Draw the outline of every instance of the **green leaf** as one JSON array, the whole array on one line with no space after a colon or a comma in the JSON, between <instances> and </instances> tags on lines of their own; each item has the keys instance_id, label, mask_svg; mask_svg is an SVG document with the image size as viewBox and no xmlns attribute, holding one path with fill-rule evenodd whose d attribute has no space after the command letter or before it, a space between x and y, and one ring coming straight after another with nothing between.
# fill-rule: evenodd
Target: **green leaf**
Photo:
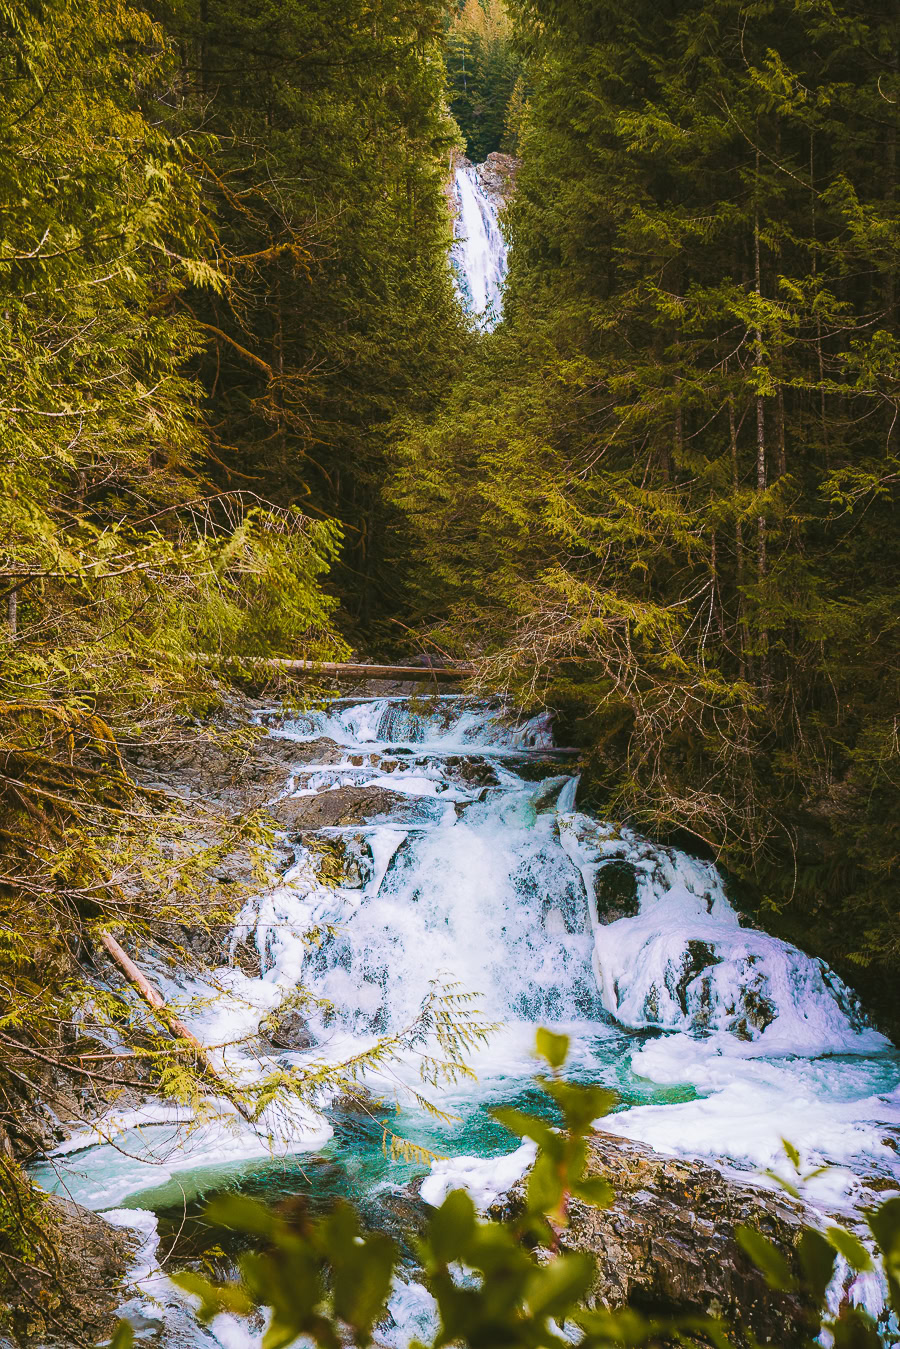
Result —
<instances>
[{"instance_id":1,"label":"green leaf","mask_svg":"<svg viewBox=\"0 0 900 1349\"><path fill-rule=\"evenodd\" d=\"M563 1193L563 1182L556 1162L545 1153L540 1153L528 1179L527 1190L528 1210L533 1213L556 1214L559 1208Z\"/></svg>"},{"instance_id":2,"label":"green leaf","mask_svg":"<svg viewBox=\"0 0 900 1349\"><path fill-rule=\"evenodd\" d=\"M785 1152L795 1169L799 1170L800 1162L800 1154L796 1147L787 1139L782 1138L781 1142Z\"/></svg>"},{"instance_id":3,"label":"green leaf","mask_svg":"<svg viewBox=\"0 0 900 1349\"><path fill-rule=\"evenodd\" d=\"M558 1135L548 1123L524 1112L511 1107L497 1107L490 1110L491 1115L512 1132L519 1136L532 1139L542 1147L552 1148L558 1139Z\"/></svg>"},{"instance_id":4,"label":"green leaf","mask_svg":"<svg viewBox=\"0 0 900 1349\"><path fill-rule=\"evenodd\" d=\"M132 1325L127 1320L120 1320L109 1343L109 1349L133 1349L134 1341L134 1333Z\"/></svg>"},{"instance_id":5,"label":"green leaf","mask_svg":"<svg viewBox=\"0 0 900 1349\"><path fill-rule=\"evenodd\" d=\"M572 1186L572 1192L577 1198L590 1205L601 1208L609 1207L615 1200L615 1192L609 1181L602 1177L591 1177L580 1181Z\"/></svg>"},{"instance_id":6,"label":"green leaf","mask_svg":"<svg viewBox=\"0 0 900 1349\"><path fill-rule=\"evenodd\" d=\"M795 1282L785 1259L772 1243L755 1229L743 1225L737 1227L735 1233L738 1243L756 1266L763 1274L769 1286L781 1291L789 1291L795 1287Z\"/></svg>"},{"instance_id":7,"label":"green leaf","mask_svg":"<svg viewBox=\"0 0 900 1349\"><path fill-rule=\"evenodd\" d=\"M832 1278L836 1256L836 1250L821 1233L808 1227L803 1233L798 1248L798 1252L806 1283L817 1305L821 1304L826 1290Z\"/></svg>"},{"instance_id":8,"label":"green leaf","mask_svg":"<svg viewBox=\"0 0 900 1349\"><path fill-rule=\"evenodd\" d=\"M570 1041L568 1036L554 1033L546 1028L542 1027L537 1030L536 1039L536 1052L538 1056L544 1058L552 1069L559 1069L564 1064L568 1054Z\"/></svg>"},{"instance_id":9,"label":"green leaf","mask_svg":"<svg viewBox=\"0 0 900 1349\"><path fill-rule=\"evenodd\" d=\"M396 1245L386 1233L370 1233L361 1244L355 1243L347 1258L333 1265L333 1284L334 1308L337 1315L366 1338L373 1326L384 1317L396 1260Z\"/></svg>"},{"instance_id":10,"label":"green leaf","mask_svg":"<svg viewBox=\"0 0 900 1349\"><path fill-rule=\"evenodd\" d=\"M830 1244L846 1259L848 1264L855 1270L861 1272L871 1270L873 1266L870 1253L858 1238L844 1229L835 1226L827 1229L824 1235Z\"/></svg>"},{"instance_id":11,"label":"green leaf","mask_svg":"<svg viewBox=\"0 0 900 1349\"><path fill-rule=\"evenodd\" d=\"M299 1327L290 1322L286 1322L274 1316L263 1336L260 1349L285 1349L298 1337Z\"/></svg>"},{"instance_id":12,"label":"green leaf","mask_svg":"<svg viewBox=\"0 0 900 1349\"><path fill-rule=\"evenodd\" d=\"M198 1319L205 1322L210 1320L222 1311L229 1311L243 1316L253 1310L253 1304L241 1287L235 1284L219 1285L213 1283L197 1272L186 1270L175 1273L170 1277L174 1283L188 1293L201 1299L201 1305L197 1312Z\"/></svg>"},{"instance_id":13,"label":"green leaf","mask_svg":"<svg viewBox=\"0 0 900 1349\"><path fill-rule=\"evenodd\" d=\"M777 1185L791 1196L799 1201L802 1197L801 1193L797 1186L780 1175L770 1169L765 1169L762 1174L774 1181Z\"/></svg>"},{"instance_id":14,"label":"green leaf","mask_svg":"<svg viewBox=\"0 0 900 1349\"><path fill-rule=\"evenodd\" d=\"M883 1255L885 1273L888 1281L890 1302L894 1310L900 1312L900 1197L887 1200L876 1209L871 1211L867 1215L868 1224Z\"/></svg>"},{"instance_id":15,"label":"green leaf","mask_svg":"<svg viewBox=\"0 0 900 1349\"><path fill-rule=\"evenodd\" d=\"M581 1134L597 1119L609 1113L620 1101L618 1093L607 1088L546 1079L540 1079L542 1088L554 1099L563 1111L568 1129Z\"/></svg>"},{"instance_id":16,"label":"green leaf","mask_svg":"<svg viewBox=\"0 0 900 1349\"><path fill-rule=\"evenodd\" d=\"M883 1341L876 1325L870 1316L859 1308L842 1308L840 1316L830 1326L835 1349L883 1349Z\"/></svg>"},{"instance_id":17,"label":"green leaf","mask_svg":"<svg viewBox=\"0 0 900 1349\"><path fill-rule=\"evenodd\" d=\"M428 1242L434 1259L443 1265L461 1258L476 1229L476 1214L474 1205L469 1195L464 1190L453 1190L431 1217L428 1228Z\"/></svg>"},{"instance_id":18,"label":"green leaf","mask_svg":"<svg viewBox=\"0 0 900 1349\"><path fill-rule=\"evenodd\" d=\"M214 1197L206 1207L206 1216L211 1223L259 1236L273 1237L280 1224L273 1212L261 1204L245 1195L234 1193Z\"/></svg>"},{"instance_id":19,"label":"green leaf","mask_svg":"<svg viewBox=\"0 0 900 1349\"><path fill-rule=\"evenodd\" d=\"M563 1318L578 1305L586 1293L594 1277L596 1266L595 1258L585 1253L558 1256L548 1265L536 1271L528 1281L525 1292L528 1305L532 1315L541 1317L550 1316Z\"/></svg>"}]
</instances>

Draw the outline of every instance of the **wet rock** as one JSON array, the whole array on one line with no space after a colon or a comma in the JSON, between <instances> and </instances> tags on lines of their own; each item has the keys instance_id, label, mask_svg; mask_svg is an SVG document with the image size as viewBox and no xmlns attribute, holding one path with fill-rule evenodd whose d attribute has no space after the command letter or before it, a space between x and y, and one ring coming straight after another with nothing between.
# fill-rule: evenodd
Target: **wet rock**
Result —
<instances>
[{"instance_id":1,"label":"wet rock","mask_svg":"<svg viewBox=\"0 0 900 1349\"><path fill-rule=\"evenodd\" d=\"M180 925L178 929L182 946L198 961L209 966L221 965L226 960L232 929L230 924L210 923L206 926L190 927Z\"/></svg>"},{"instance_id":2,"label":"wet rock","mask_svg":"<svg viewBox=\"0 0 900 1349\"><path fill-rule=\"evenodd\" d=\"M297 1007L291 1007L282 1012L277 1010L260 1023L259 1032L275 1047L283 1050L302 1051L313 1047L319 1042L311 1030L307 1019Z\"/></svg>"},{"instance_id":3,"label":"wet rock","mask_svg":"<svg viewBox=\"0 0 900 1349\"><path fill-rule=\"evenodd\" d=\"M285 740L280 743L292 746L290 757L293 763L307 765L334 765L343 762L348 751L331 738L323 736L309 742L297 742ZM278 737L271 737L272 742L276 741Z\"/></svg>"},{"instance_id":4,"label":"wet rock","mask_svg":"<svg viewBox=\"0 0 900 1349\"><path fill-rule=\"evenodd\" d=\"M641 1144L599 1131L588 1142L588 1174L607 1177L616 1195L610 1207L600 1210L572 1200L569 1226L559 1234L562 1250L589 1252L597 1257L597 1274L587 1300L588 1306L612 1309L629 1306L653 1316L720 1314L761 1342L790 1346L807 1341L811 1307L805 1297L773 1291L737 1243L735 1229L742 1224L754 1228L774 1243L792 1266L805 1219L800 1205L782 1195L736 1183L711 1166L694 1161L666 1157ZM490 1217L511 1218L523 1209L524 1179L491 1207Z\"/></svg>"},{"instance_id":5,"label":"wet rock","mask_svg":"<svg viewBox=\"0 0 900 1349\"><path fill-rule=\"evenodd\" d=\"M276 803L270 812L281 826L290 830L307 829L311 830L337 826L355 825L385 815L390 815L392 822L402 824L430 818L439 819L445 806L440 800L409 796L380 787L348 785L340 788L324 791L312 796L288 797Z\"/></svg>"},{"instance_id":6,"label":"wet rock","mask_svg":"<svg viewBox=\"0 0 900 1349\"><path fill-rule=\"evenodd\" d=\"M262 963L259 951L252 936L248 934L241 937L232 947L230 953L230 964L239 969L250 978L260 978L262 974Z\"/></svg>"},{"instance_id":7,"label":"wet rock","mask_svg":"<svg viewBox=\"0 0 900 1349\"><path fill-rule=\"evenodd\" d=\"M308 852L320 884L350 889L363 889L373 875L373 860L370 846L364 834L337 836L326 839L319 832L301 832L297 837L298 841Z\"/></svg>"},{"instance_id":8,"label":"wet rock","mask_svg":"<svg viewBox=\"0 0 900 1349\"><path fill-rule=\"evenodd\" d=\"M560 793L568 781L568 777L556 775L545 779L533 794L531 799L534 810L538 814L544 813L551 810L555 811Z\"/></svg>"},{"instance_id":9,"label":"wet rock","mask_svg":"<svg viewBox=\"0 0 900 1349\"><path fill-rule=\"evenodd\" d=\"M632 917L638 914L640 908L636 873L633 865L623 860L614 858L599 865L593 872L592 878L597 917L601 924L607 924L624 917Z\"/></svg>"},{"instance_id":10,"label":"wet rock","mask_svg":"<svg viewBox=\"0 0 900 1349\"><path fill-rule=\"evenodd\" d=\"M525 781L541 781L548 777L565 770L565 763L558 758L548 757L521 756L509 756L507 761L512 771Z\"/></svg>"},{"instance_id":11,"label":"wet rock","mask_svg":"<svg viewBox=\"0 0 900 1349\"><path fill-rule=\"evenodd\" d=\"M495 768L489 761L478 756L468 756L450 755L443 760L442 766L452 771L452 777L468 786L499 786L499 779Z\"/></svg>"},{"instance_id":12,"label":"wet rock","mask_svg":"<svg viewBox=\"0 0 900 1349\"><path fill-rule=\"evenodd\" d=\"M306 745L275 735L239 736L215 735L213 727L199 734L191 728L185 728L177 740L158 746L141 747L130 752L129 759L139 778L150 785L186 799L201 800L208 806L223 808L230 812L255 808L263 805L286 786L293 768L310 757L314 747L320 750L323 763L339 762L344 752L327 738Z\"/></svg>"},{"instance_id":13,"label":"wet rock","mask_svg":"<svg viewBox=\"0 0 900 1349\"><path fill-rule=\"evenodd\" d=\"M380 1206L393 1221L394 1230L400 1239L409 1244L410 1238L423 1236L427 1228L430 1212L429 1207L418 1195L409 1189L385 1191L380 1195Z\"/></svg>"},{"instance_id":14,"label":"wet rock","mask_svg":"<svg viewBox=\"0 0 900 1349\"><path fill-rule=\"evenodd\" d=\"M388 1119L393 1112L393 1107L373 1094L369 1089L360 1083L357 1083L335 1097L328 1108L330 1115L343 1116L357 1118L361 1117L367 1121Z\"/></svg>"}]
</instances>

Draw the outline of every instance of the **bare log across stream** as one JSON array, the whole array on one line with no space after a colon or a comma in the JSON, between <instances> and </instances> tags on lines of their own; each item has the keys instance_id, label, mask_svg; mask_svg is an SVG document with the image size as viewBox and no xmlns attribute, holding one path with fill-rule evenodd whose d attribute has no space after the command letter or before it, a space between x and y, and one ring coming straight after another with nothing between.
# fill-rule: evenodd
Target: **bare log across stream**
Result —
<instances>
[{"instance_id":1,"label":"bare log across stream","mask_svg":"<svg viewBox=\"0 0 900 1349\"><path fill-rule=\"evenodd\" d=\"M476 664L464 662L454 665L397 665L338 662L319 662L281 658L260 658L237 660L233 658L222 658L222 663L283 670L290 672L306 672L333 676L339 679L383 679L409 681L414 680L444 682L465 680L474 676L477 670ZM218 658L204 654L196 657L204 663L211 663Z\"/></svg>"}]
</instances>

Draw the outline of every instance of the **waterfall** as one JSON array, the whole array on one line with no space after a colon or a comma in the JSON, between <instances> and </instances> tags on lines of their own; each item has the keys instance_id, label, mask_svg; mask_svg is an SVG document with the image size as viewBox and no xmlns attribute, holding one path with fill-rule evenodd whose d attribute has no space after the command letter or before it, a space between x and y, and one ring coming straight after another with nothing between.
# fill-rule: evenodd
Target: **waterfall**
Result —
<instances>
[{"instance_id":1,"label":"waterfall","mask_svg":"<svg viewBox=\"0 0 900 1349\"><path fill-rule=\"evenodd\" d=\"M465 161L456 169L454 187L456 213L454 223L455 242L451 254L457 287L463 306L473 317L481 330L490 331L499 320L501 312L501 292L507 269L507 247L499 225L499 203L484 190L477 167Z\"/></svg>"},{"instance_id":2,"label":"waterfall","mask_svg":"<svg viewBox=\"0 0 900 1349\"><path fill-rule=\"evenodd\" d=\"M535 1066L531 1051L536 1023L549 1024L572 1036L571 1072L620 1092L623 1107L603 1127L671 1153L750 1170L780 1166L784 1136L800 1149L805 1167L832 1166L808 1192L829 1213L854 1213L899 1179L900 1057L867 1023L853 995L824 963L745 922L716 867L578 809L575 752L555 747L549 715L515 719L501 702L449 696L429 698L350 698L293 717L259 714L275 737L293 743L285 785L272 803L290 859L247 899L215 969L194 977L172 969L148 948L141 957L165 996L220 1061L247 1082L273 1071L344 1061L411 1022L436 976L476 995L481 1015L499 1028L471 1060L478 1075L428 1092L447 1116L439 1121L410 1101L409 1087L420 1089L420 1045L365 1081L393 1107L391 1128L445 1156L424 1183L425 1200L461 1184L485 1202L530 1163L530 1144L519 1148L488 1112L493 1103L526 1103ZM264 1112L253 1131L225 1100L212 1100L188 1138L182 1133L186 1109L159 1102L119 1110L75 1134L31 1173L46 1189L64 1191L142 1235L134 1309L161 1318L173 1340L201 1349L258 1349L260 1337L222 1316L211 1329L189 1328L190 1309L155 1264L156 1221L201 1237L203 1195L238 1187L273 1199L302 1192L313 1206L343 1193L361 1207L370 1225L390 1228L397 1189L416 1169L383 1156L381 1122L349 1124L332 1101ZM428 1295L414 1280L398 1284L391 1306L394 1329L379 1342L405 1349L430 1316ZM303 1035L290 1047L267 1039L266 1018L301 993ZM366 796L366 808L326 824L304 824L303 809L316 799L357 803ZM323 850L340 863L338 882L321 878ZM238 944L256 953L244 966L234 957Z\"/></svg>"}]
</instances>

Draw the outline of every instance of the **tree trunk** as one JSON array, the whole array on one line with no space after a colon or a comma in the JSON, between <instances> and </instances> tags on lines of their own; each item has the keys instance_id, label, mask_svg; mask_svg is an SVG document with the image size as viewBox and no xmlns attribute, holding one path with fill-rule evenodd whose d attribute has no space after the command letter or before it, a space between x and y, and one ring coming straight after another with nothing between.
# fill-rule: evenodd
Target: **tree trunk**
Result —
<instances>
[{"instance_id":1,"label":"tree trunk","mask_svg":"<svg viewBox=\"0 0 900 1349\"><path fill-rule=\"evenodd\" d=\"M210 1060L206 1049L182 1021L171 1013L160 992L146 977L111 934L102 932L99 939L109 955L137 990L159 1020L173 1036L183 1039L191 1046L200 1069L228 1098L246 1121L255 1127L253 1119L246 1107L234 1097L230 1089Z\"/></svg>"},{"instance_id":2,"label":"tree trunk","mask_svg":"<svg viewBox=\"0 0 900 1349\"><path fill-rule=\"evenodd\" d=\"M740 515L736 513L735 526L735 576L737 597L736 618L739 649L739 674L743 680L746 673L743 588L744 582L744 554L742 528ZM737 432L733 398L729 397L728 406L732 472L732 482L736 505L740 484Z\"/></svg>"},{"instance_id":3,"label":"tree trunk","mask_svg":"<svg viewBox=\"0 0 900 1349\"><path fill-rule=\"evenodd\" d=\"M762 591L767 571L767 524L764 510L760 508L758 516L757 578L760 589L760 620L759 624L761 685L764 696L768 696L770 682L768 668L768 643L765 616L765 606ZM765 492L767 484L766 433L764 396L760 391L756 393L756 488L760 495ZM757 149L756 156L756 199L754 207L754 253L755 291L758 298L762 296L761 279L759 205L758 201L760 153ZM764 365L764 347L761 327L755 329L756 363L758 379Z\"/></svg>"}]
</instances>

